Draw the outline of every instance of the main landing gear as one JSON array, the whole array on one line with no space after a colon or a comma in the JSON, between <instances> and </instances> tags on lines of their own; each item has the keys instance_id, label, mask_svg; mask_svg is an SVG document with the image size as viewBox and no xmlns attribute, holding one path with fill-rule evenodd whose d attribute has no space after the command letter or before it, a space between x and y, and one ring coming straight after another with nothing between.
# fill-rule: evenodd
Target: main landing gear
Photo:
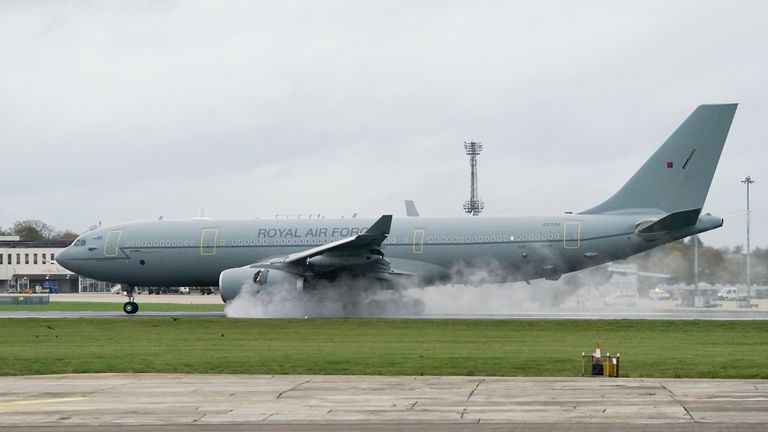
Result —
<instances>
[{"instance_id":1,"label":"main landing gear","mask_svg":"<svg viewBox=\"0 0 768 432\"><path fill-rule=\"evenodd\" d=\"M134 300L134 287L129 285L128 285L126 290L128 298L128 300L123 306L123 311L127 314L132 315L138 312L139 306Z\"/></svg>"}]
</instances>

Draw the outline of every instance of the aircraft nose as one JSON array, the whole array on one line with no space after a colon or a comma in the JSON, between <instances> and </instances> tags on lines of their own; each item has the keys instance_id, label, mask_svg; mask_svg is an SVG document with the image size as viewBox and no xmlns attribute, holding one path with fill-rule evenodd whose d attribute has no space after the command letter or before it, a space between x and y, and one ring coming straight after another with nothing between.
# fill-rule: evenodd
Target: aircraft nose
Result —
<instances>
[{"instance_id":1,"label":"aircraft nose","mask_svg":"<svg viewBox=\"0 0 768 432\"><path fill-rule=\"evenodd\" d=\"M55 258L55 262L59 265L63 267L68 270L73 271L71 267L72 260L71 259L72 253L69 246L56 254Z\"/></svg>"}]
</instances>

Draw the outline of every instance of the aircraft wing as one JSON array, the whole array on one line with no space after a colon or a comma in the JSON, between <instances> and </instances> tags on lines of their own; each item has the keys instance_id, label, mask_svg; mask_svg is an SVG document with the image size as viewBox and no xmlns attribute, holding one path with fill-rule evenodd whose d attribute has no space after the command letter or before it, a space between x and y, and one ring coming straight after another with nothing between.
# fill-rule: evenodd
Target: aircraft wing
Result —
<instances>
[{"instance_id":1,"label":"aircraft wing","mask_svg":"<svg viewBox=\"0 0 768 432\"><path fill-rule=\"evenodd\" d=\"M392 215L383 215L369 228L363 233L282 257L275 258L267 262L253 264L249 267L274 269L302 275L316 275L324 273L346 271L357 274L365 274L376 277L387 277L387 275L410 275L409 273L401 272L391 269L381 250L381 246L391 230Z\"/></svg>"},{"instance_id":2,"label":"aircraft wing","mask_svg":"<svg viewBox=\"0 0 768 432\"><path fill-rule=\"evenodd\" d=\"M669 274L665 274L639 271L635 269L628 269L619 267L609 266L607 270L610 272L615 273L629 275L634 275L646 277L659 278L664 279L668 279L673 276Z\"/></svg>"}]
</instances>

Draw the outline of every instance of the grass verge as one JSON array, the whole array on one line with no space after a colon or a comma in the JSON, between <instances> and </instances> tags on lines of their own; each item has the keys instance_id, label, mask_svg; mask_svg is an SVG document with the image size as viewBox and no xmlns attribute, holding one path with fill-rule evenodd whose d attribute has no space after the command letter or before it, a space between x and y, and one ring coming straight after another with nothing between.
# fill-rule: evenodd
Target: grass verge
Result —
<instances>
[{"instance_id":1,"label":"grass verge","mask_svg":"<svg viewBox=\"0 0 768 432\"><path fill-rule=\"evenodd\" d=\"M597 340L604 351L621 352L623 377L742 378L768 378L768 321L534 320L422 320L362 319L280 320L193 319L127 319L2 319L0 323L0 375L116 372L298 374L465 375L502 376L579 376L581 371L580 353L593 348Z\"/></svg>"}]
</instances>

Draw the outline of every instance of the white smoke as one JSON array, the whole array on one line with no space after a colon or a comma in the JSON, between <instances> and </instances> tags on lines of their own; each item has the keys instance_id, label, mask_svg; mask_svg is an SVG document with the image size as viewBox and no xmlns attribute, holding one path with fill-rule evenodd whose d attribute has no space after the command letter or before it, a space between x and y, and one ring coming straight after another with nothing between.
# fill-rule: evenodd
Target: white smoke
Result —
<instances>
[{"instance_id":1,"label":"white smoke","mask_svg":"<svg viewBox=\"0 0 768 432\"><path fill-rule=\"evenodd\" d=\"M451 284L410 289L406 291L407 295L422 299L426 304L425 315L454 315L458 316L467 315L488 315L505 314L525 310L535 310L541 306L533 300L531 293L532 288L524 283L504 283L502 284L489 284L477 286L458 284Z\"/></svg>"},{"instance_id":2,"label":"white smoke","mask_svg":"<svg viewBox=\"0 0 768 432\"><path fill-rule=\"evenodd\" d=\"M521 312L550 311L559 307L581 287L594 287L605 282L603 277L592 276L587 272L580 272L557 281L535 280L530 282L496 283L509 277L497 263L485 265L463 266L452 269L452 278L447 282L425 287L402 286L397 290L383 290L374 283L367 284L357 280L343 279L317 285L311 290L303 291L294 285L274 287L267 290L257 290L255 284L247 283L236 298L227 304L224 311L228 317L245 318L281 318L370 316L385 317L408 316L478 316L507 314ZM424 309L417 312L420 301Z\"/></svg>"},{"instance_id":3,"label":"white smoke","mask_svg":"<svg viewBox=\"0 0 768 432\"><path fill-rule=\"evenodd\" d=\"M372 300L379 300L388 293L362 285L357 281L342 278L331 283L320 283L308 290L302 290L294 284L282 284L265 290L251 282L245 283L237 297L225 305L225 313L228 317L243 318L286 318L364 316L379 316L397 314L397 310L377 308L373 309L369 306Z\"/></svg>"},{"instance_id":4,"label":"white smoke","mask_svg":"<svg viewBox=\"0 0 768 432\"><path fill-rule=\"evenodd\" d=\"M303 316L303 310L298 301L301 292L296 286L286 285L275 290L265 291L258 290L254 283L245 283L236 298L226 304L225 309L225 316L239 318L261 318L284 317L294 317Z\"/></svg>"}]
</instances>

